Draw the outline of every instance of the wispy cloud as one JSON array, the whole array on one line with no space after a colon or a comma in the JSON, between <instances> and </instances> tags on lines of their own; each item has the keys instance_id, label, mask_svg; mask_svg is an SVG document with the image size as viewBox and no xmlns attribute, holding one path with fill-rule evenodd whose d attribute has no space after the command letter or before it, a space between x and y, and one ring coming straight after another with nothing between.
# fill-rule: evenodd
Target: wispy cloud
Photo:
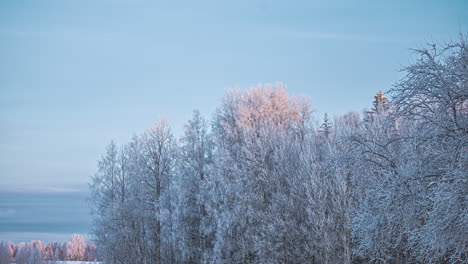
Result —
<instances>
[{"instance_id":1,"label":"wispy cloud","mask_svg":"<svg viewBox=\"0 0 468 264\"><path fill-rule=\"evenodd\" d=\"M399 38L393 36L373 35L354 33L331 32L311 31L304 31L292 29L283 29L278 29L277 34L283 37L299 39L308 40L320 40L343 41L350 41L373 42L385 42L390 43L403 42L403 40Z\"/></svg>"},{"instance_id":2,"label":"wispy cloud","mask_svg":"<svg viewBox=\"0 0 468 264\"><path fill-rule=\"evenodd\" d=\"M15 216L16 212L16 210L11 208L8 208L4 209L0 209L0 218L9 218Z\"/></svg>"},{"instance_id":3,"label":"wispy cloud","mask_svg":"<svg viewBox=\"0 0 468 264\"><path fill-rule=\"evenodd\" d=\"M0 193L77 193L86 192L88 189L87 185L83 185L61 186L48 186L26 185L16 185L0 186Z\"/></svg>"},{"instance_id":4,"label":"wispy cloud","mask_svg":"<svg viewBox=\"0 0 468 264\"><path fill-rule=\"evenodd\" d=\"M57 28L49 29L45 31L35 30L11 29L0 29L0 37L11 38L11 37L18 38L74 38L94 40L114 40L129 37L129 33L123 32L112 32L86 28L74 27L66 27L62 28Z\"/></svg>"}]
</instances>

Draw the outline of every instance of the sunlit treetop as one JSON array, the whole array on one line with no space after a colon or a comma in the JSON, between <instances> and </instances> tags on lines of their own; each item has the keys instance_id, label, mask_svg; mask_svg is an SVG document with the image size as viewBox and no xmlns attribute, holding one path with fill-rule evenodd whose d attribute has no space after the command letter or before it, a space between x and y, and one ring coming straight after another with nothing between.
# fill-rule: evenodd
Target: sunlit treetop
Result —
<instances>
[{"instance_id":1,"label":"sunlit treetop","mask_svg":"<svg viewBox=\"0 0 468 264\"><path fill-rule=\"evenodd\" d=\"M388 99L380 89L379 91L374 97L373 108L372 106L371 112L374 113L378 114L383 113L389 110L390 106L389 100Z\"/></svg>"},{"instance_id":2,"label":"sunlit treetop","mask_svg":"<svg viewBox=\"0 0 468 264\"><path fill-rule=\"evenodd\" d=\"M288 129L295 126L304 124L304 120L309 117L311 110L311 103L307 98L290 96L287 93L287 87L282 83L277 83L273 85L270 84L260 85L244 92L232 91L230 94L236 97L236 104L235 109L237 113L236 120L238 126L245 129L255 128L261 125L270 125L279 128Z\"/></svg>"}]
</instances>

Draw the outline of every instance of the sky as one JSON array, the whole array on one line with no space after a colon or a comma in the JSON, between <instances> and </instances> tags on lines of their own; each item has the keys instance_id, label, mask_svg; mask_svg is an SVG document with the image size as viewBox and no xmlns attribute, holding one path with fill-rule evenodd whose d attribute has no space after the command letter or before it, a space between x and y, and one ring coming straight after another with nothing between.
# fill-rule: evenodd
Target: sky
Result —
<instances>
[{"instance_id":1,"label":"sky","mask_svg":"<svg viewBox=\"0 0 468 264\"><path fill-rule=\"evenodd\" d=\"M159 118L167 118L177 136L195 108L208 118L214 111L228 88L250 88L260 83L285 82L290 94L310 96L319 114L326 112L336 116L351 110L359 111L370 106L374 95L379 89L388 90L403 74L398 70L412 61L410 48L424 47L427 42L443 43L457 38L459 33L468 31L468 1L285 1L261 0L210 1L72 0L0 1L0 191L72 192L85 185L96 170L96 163L111 139L121 144L128 142L133 135L141 133Z\"/></svg>"}]
</instances>

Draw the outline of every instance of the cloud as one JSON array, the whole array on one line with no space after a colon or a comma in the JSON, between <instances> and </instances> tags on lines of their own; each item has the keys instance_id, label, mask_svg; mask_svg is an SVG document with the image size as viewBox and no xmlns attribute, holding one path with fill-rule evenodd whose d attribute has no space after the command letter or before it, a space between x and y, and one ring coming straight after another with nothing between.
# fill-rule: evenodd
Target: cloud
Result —
<instances>
[{"instance_id":1,"label":"cloud","mask_svg":"<svg viewBox=\"0 0 468 264\"><path fill-rule=\"evenodd\" d=\"M80 193L89 191L87 185L83 184L83 185L60 186L48 186L26 185L16 185L0 186L0 193Z\"/></svg>"},{"instance_id":2,"label":"cloud","mask_svg":"<svg viewBox=\"0 0 468 264\"><path fill-rule=\"evenodd\" d=\"M11 208L8 208L4 209L0 209L0 218L8 218L12 217L16 215L16 210Z\"/></svg>"},{"instance_id":3,"label":"cloud","mask_svg":"<svg viewBox=\"0 0 468 264\"><path fill-rule=\"evenodd\" d=\"M0 37L11 38L11 37L18 38L31 38L35 39L38 38L53 39L58 38L76 40L76 39L92 41L104 41L102 40L112 41L124 39L130 37L129 33L124 32L120 32L106 31L94 29L75 27L64 27L58 28L45 30L41 31L35 30L28 30L6 29L0 29Z\"/></svg>"},{"instance_id":4,"label":"cloud","mask_svg":"<svg viewBox=\"0 0 468 264\"><path fill-rule=\"evenodd\" d=\"M298 31L290 30L292 31L282 30L280 34L286 37L296 38L301 39L313 39L322 40L345 41L353 41L376 42L401 42L400 40L387 36L372 35L368 35L345 33L325 32L303 31Z\"/></svg>"}]
</instances>

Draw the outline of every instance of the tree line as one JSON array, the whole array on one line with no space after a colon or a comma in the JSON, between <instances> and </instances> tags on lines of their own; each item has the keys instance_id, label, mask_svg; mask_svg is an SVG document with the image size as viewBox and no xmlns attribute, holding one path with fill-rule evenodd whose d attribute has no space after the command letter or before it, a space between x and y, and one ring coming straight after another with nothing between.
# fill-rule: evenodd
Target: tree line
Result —
<instances>
[{"instance_id":1,"label":"tree line","mask_svg":"<svg viewBox=\"0 0 468 264\"><path fill-rule=\"evenodd\" d=\"M27 243L23 242L17 244L6 241L0 241L0 264L14 263L19 264L35 264L50 263L56 261L96 261L96 246L90 241L85 243L82 236L74 234L71 240L62 243L58 242L51 242L46 245L41 241L36 241L34 240Z\"/></svg>"},{"instance_id":2,"label":"tree line","mask_svg":"<svg viewBox=\"0 0 468 264\"><path fill-rule=\"evenodd\" d=\"M352 112L330 119L326 114L321 122L315 115L308 97L288 95L284 84L262 85L245 91L233 89L227 93L211 118L206 120L197 110L185 125L183 136L177 140L165 120L158 121L155 126L120 147L111 141L98 164L98 170L90 185L94 237L100 255L109 263L466 263L468 259L468 130L468 54L466 39L462 36L459 41L441 47L434 45L414 51L417 59L402 71L406 75L388 90L389 99L381 91L376 95L371 109L362 113Z\"/></svg>"}]
</instances>

